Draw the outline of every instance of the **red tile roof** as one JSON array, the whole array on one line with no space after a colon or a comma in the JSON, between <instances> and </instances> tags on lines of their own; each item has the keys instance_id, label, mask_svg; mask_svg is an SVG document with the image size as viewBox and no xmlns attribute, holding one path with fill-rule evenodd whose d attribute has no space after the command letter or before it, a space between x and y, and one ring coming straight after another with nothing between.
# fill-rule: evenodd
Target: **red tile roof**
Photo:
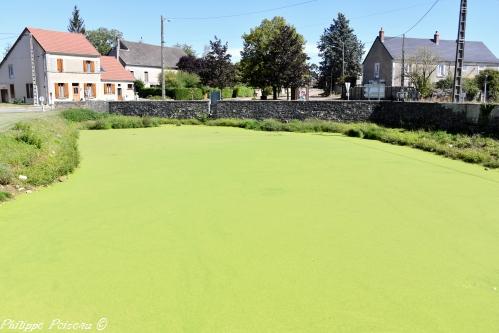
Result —
<instances>
[{"instance_id":1,"label":"red tile roof","mask_svg":"<svg viewBox=\"0 0 499 333\"><path fill-rule=\"evenodd\" d=\"M34 38L47 53L52 53L74 55L95 56L99 56L98 52L92 44L87 39L83 34L66 32L60 32L28 27L27 30L32 34Z\"/></svg>"},{"instance_id":2,"label":"red tile roof","mask_svg":"<svg viewBox=\"0 0 499 333\"><path fill-rule=\"evenodd\" d=\"M131 72L125 69L120 62L118 62L116 58L111 56L101 56L101 70L102 68L101 77L101 81L134 81L134 77Z\"/></svg>"}]
</instances>

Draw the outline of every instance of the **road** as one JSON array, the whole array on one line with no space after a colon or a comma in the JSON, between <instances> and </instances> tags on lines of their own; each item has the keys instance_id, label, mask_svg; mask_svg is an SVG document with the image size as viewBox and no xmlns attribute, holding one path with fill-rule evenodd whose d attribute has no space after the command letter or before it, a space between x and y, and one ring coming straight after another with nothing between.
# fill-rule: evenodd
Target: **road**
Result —
<instances>
[{"instance_id":1,"label":"road","mask_svg":"<svg viewBox=\"0 0 499 333\"><path fill-rule=\"evenodd\" d=\"M4 104L0 103L0 132L5 131L16 123L20 121L38 118L44 117L53 113L53 111L46 112L42 112L41 108L32 106L20 105Z\"/></svg>"}]
</instances>

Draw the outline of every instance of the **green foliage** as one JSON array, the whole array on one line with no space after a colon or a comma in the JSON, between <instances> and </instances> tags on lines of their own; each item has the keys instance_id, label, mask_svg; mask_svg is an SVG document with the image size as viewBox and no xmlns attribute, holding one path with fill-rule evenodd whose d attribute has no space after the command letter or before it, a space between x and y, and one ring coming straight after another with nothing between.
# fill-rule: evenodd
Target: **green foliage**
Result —
<instances>
[{"instance_id":1,"label":"green foliage","mask_svg":"<svg viewBox=\"0 0 499 333\"><path fill-rule=\"evenodd\" d=\"M19 174L28 176L27 183L33 185L48 185L58 178L73 171L79 162L79 157L77 147L78 132L76 127L72 125L65 120L58 117L50 117L46 119L39 119L18 124L10 130L0 134L0 173L3 183L15 184L20 181L16 178Z\"/></svg>"},{"instance_id":2,"label":"green foliage","mask_svg":"<svg viewBox=\"0 0 499 333\"><path fill-rule=\"evenodd\" d=\"M6 192L4 192L0 191L0 202L3 202L8 200L13 196L10 193Z\"/></svg>"},{"instance_id":3,"label":"green foliage","mask_svg":"<svg viewBox=\"0 0 499 333\"><path fill-rule=\"evenodd\" d=\"M101 27L99 29L86 31L86 37L93 45L98 51L102 55L107 55L111 50L119 37L121 40L123 37L123 33L115 29L109 29Z\"/></svg>"},{"instance_id":4,"label":"green foliage","mask_svg":"<svg viewBox=\"0 0 499 333\"><path fill-rule=\"evenodd\" d=\"M107 114L94 111L94 110L79 108L73 108L71 109L64 110L61 112L61 116L65 119L74 122L80 122L90 120L95 120L103 118L107 116Z\"/></svg>"},{"instance_id":5,"label":"green foliage","mask_svg":"<svg viewBox=\"0 0 499 333\"><path fill-rule=\"evenodd\" d=\"M85 34L85 28L84 21L81 17L80 15L80 11L76 5L75 5L73 10L72 15L69 19L68 31L71 32Z\"/></svg>"},{"instance_id":6,"label":"green foliage","mask_svg":"<svg viewBox=\"0 0 499 333\"><path fill-rule=\"evenodd\" d=\"M328 94L332 92L334 85L340 84L340 79L343 75L343 42L345 51L345 76L348 78L356 78L361 74L362 68L362 58L364 54L364 45L356 35L350 25L350 22L343 13L338 13L337 17L328 28L325 29L318 44L319 54L321 58L318 70L319 87L323 89ZM332 75L333 86L331 86L331 77Z\"/></svg>"},{"instance_id":7,"label":"green foliage","mask_svg":"<svg viewBox=\"0 0 499 333\"><path fill-rule=\"evenodd\" d=\"M244 86L236 86L234 89L233 97L253 97L254 95L254 89L250 87Z\"/></svg>"},{"instance_id":8,"label":"green foliage","mask_svg":"<svg viewBox=\"0 0 499 333\"><path fill-rule=\"evenodd\" d=\"M214 40L210 42L210 49L203 59L203 67L200 73L203 84L208 86L222 89L231 86L235 83L235 67L231 61L231 56L228 52L228 43L223 44L221 40L215 36Z\"/></svg>"},{"instance_id":9,"label":"green foliage","mask_svg":"<svg viewBox=\"0 0 499 333\"><path fill-rule=\"evenodd\" d=\"M204 94L202 89L198 88L179 88L174 90L174 99L177 100L200 100L204 99Z\"/></svg>"},{"instance_id":10,"label":"green foliage","mask_svg":"<svg viewBox=\"0 0 499 333\"><path fill-rule=\"evenodd\" d=\"M200 84L201 79L200 79L199 75L192 73L182 71L178 71L174 72L169 71L165 73L165 86L168 88L199 88Z\"/></svg>"},{"instance_id":11,"label":"green foliage","mask_svg":"<svg viewBox=\"0 0 499 333\"><path fill-rule=\"evenodd\" d=\"M487 81L487 100L490 102L499 102L499 71L491 69L487 69L482 71L475 79L477 85L481 91L485 91L485 81Z\"/></svg>"},{"instance_id":12,"label":"green foliage","mask_svg":"<svg viewBox=\"0 0 499 333\"><path fill-rule=\"evenodd\" d=\"M196 56L196 52L193 47L194 46L184 43L185 44L179 43L178 43L173 46L181 49L189 56L195 57Z\"/></svg>"},{"instance_id":13,"label":"green foliage","mask_svg":"<svg viewBox=\"0 0 499 333\"><path fill-rule=\"evenodd\" d=\"M233 97L234 89L232 88L226 88L222 89L222 98L225 99L229 99Z\"/></svg>"},{"instance_id":14,"label":"green foliage","mask_svg":"<svg viewBox=\"0 0 499 333\"><path fill-rule=\"evenodd\" d=\"M472 101L476 100L477 97L480 93L480 89L475 79L465 78L463 82L463 89L466 94L466 96L467 100Z\"/></svg>"},{"instance_id":15,"label":"green foliage","mask_svg":"<svg viewBox=\"0 0 499 333\"><path fill-rule=\"evenodd\" d=\"M275 98L278 89L284 87L298 87L303 83L307 72L307 68L306 64L307 56L304 52L305 45L305 41L302 35L298 34L295 28L287 23L282 17L275 17L271 20L264 19L259 26L251 30L250 33L243 35L244 44L244 48L241 54L242 58L238 70L241 74L244 81L255 87L263 88L268 86L273 87Z\"/></svg>"},{"instance_id":16,"label":"green foliage","mask_svg":"<svg viewBox=\"0 0 499 333\"><path fill-rule=\"evenodd\" d=\"M438 89L446 90L453 89L454 80L452 76L450 75L448 75L445 79L438 81L435 83L435 87Z\"/></svg>"},{"instance_id":17,"label":"green foliage","mask_svg":"<svg viewBox=\"0 0 499 333\"><path fill-rule=\"evenodd\" d=\"M145 85L143 81L141 80L135 80L134 82L134 86L137 92L139 92L146 87L145 86Z\"/></svg>"}]
</instances>

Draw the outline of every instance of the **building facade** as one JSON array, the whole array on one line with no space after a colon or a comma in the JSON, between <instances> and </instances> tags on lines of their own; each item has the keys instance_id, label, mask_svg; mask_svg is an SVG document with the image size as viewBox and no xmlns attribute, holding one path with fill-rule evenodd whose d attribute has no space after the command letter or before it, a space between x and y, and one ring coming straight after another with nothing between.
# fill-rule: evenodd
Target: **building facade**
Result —
<instances>
[{"instance_id":1,"label":"building facade","mask_svg":"<svg viewBox=\"0 0 499 333\"><path fill-rule=\"evenodd\" d=\"M26 27L0 64L0 97L2 102L12 102L16 100L32 104L44 103L49 104L59 101L79 101L88 99L107 100L133 99L133 76L128 72L113 58L113 65L106 57L102 57L87 39L82 34L52 31ZM120 85L121 90L115 89L115 94L105 93L105 86L109 83ZM112 75L107 75L106 66ZM117 71L118 65L123 72Z\"/></svg>"},{"instance_id":2,"label":"building facade","mask_svg":"<svg viewBox=\"0 0 499 333\"><path fill-rule=\"evenodd\" d=\"M374 42L363 63L363 84L376 83L383 83L387 86L393 86L397 87L402 85L402 55L404 49L405 57L405 72L410 71L417 56L421 49L426 49L438 59L435 70L431 78L434 83L454 75L456 48L456 41L448 40L442 40L438 31L432 38L426 39L394 37L386 37L382 27L378 36ZM483 69L492 69L499 70L499 60L483 42L467 41L465 45L465 52L463 77L472 78L480 73ZM409 78L405 77L405 86L410 86Z\"/></svg>"},{"instance_id":3,"label":"building facade","mask_svg":"<svg viewBox=\"0 0 499 333\"><path fill-rule=\"evenodd\" d=\"M132 73L136 80L143 81L146 87L160 85L161 67L161 47L156 45L147 44L142 42L133 42L120 40L117 46L112 49L108 55L117 58L126 69ZM169 71L176 71L178 61L187 54L180 48L172 47L165 47L163 52L164 68Z\"/></svg>"}]
</instances>

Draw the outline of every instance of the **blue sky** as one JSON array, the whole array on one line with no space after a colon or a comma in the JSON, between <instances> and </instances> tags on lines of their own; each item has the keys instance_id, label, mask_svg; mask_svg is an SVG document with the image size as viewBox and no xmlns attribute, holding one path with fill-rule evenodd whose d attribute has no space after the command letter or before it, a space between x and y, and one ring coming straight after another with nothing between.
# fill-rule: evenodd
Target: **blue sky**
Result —
<instances>
[{"instance_id":1,"label":"blue sky","mask_svg":"<svg viewBox=\"0 0 499 333\"><path fill-rule=\"evenodd\" d=\"M228 0L206 1L161 1L157 0L131 1L97 0L73 1L61 0L43 1L3 1L0 16L0 50L3 51L7 43L16 41L10 33L19 34L25 26L30 26L58 30L65 30L74 4L78 5L88 30L100 27L115 28L124 33L125 39L136 41L142 39L146 43L160 44L159 27L161 14L171 18L166 30L166 39L168 46L179 42L193 45L199 54L203 52L204 46L216 35L229 43L230 50L237 61L242 46L241 35L260 23L262 19L280 15L297 28L307 41L307 51L313 62L318 62L316 46L318 40L325 27L329 25L338 12L343 12L351 21L351 25L361 40L365 43L367 52L380 27L384 27L387 36L394 36L402 33L415 23L430 7L435 0L317 0L294 6L307 0L241 1ZM469 8L467 40L483 40L497 57L499 55L499 24L496 18L499 11L499 0L470 0ZM436 30L439 30L443 39L455 39L459 6L459 0L441 0L433 10L408 36L413 37L431 38ZM182 19L231 15L243 13L255 13L235 17L215 19ZM270 10L286 6L292 7Z\"/></svg>"}]
</instances>

